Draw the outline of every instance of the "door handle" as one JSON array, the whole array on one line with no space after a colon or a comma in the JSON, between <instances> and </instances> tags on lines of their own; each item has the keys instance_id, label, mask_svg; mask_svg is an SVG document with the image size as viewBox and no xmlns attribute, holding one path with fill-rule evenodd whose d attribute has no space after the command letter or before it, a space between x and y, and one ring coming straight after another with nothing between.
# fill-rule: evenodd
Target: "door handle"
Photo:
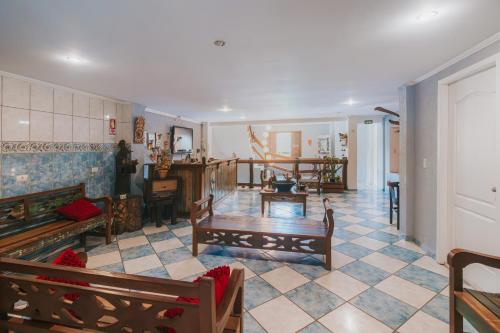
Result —
<instances>
[{"instance_id":1,"label":"door handle","mask_svg":"<svg viewBox=\"0 0 500 333\"><path fill-rule=\"evenodd\" d=\"M497 192L497 188L496 187L492 187L491 190L492 192L496 193Z\"/></svg>"}]
</instances>

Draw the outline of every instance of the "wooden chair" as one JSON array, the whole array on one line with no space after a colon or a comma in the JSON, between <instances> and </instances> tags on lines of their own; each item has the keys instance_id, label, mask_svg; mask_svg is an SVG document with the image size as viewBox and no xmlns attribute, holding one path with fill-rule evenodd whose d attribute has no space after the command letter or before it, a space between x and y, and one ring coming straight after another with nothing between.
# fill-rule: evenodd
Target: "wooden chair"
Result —
<instances>
[{"instance_id":1,"label":"wooden chair","mask_svg":"<svg viewBox=\"0 0 500 333\"><path fill-rule=\"evenodd\" d=\"M296 176L299 184L303 184L309 189L314 189L316 190L318 195L320 194L321 186L321 181L322 171L318 169L316 165L315 164L313 169L303 170L298 170L297 174Z\"/></svg>"},{"instance_id":2,"label":"wooden chair","mask_svg":"<svg viewBox=\"0 0 500 333\"><path fill-rule=\"evenodd\" d=\"M399 187L399 182L394 182L388 181L387 184L389 188L390 208L389 206L390 214L390 224L393 224L393 215L394 211L396 213L397 225L397 230L401 229L400 228L400 220L399 199L400 194Z\"/></svg>"},{"instance_id":3,"label":"wooden chair","mask_svg":"<svg viewBox=\"0 0 500 333\"><path fill-rule=\"evenodd\" d=\"M476 330L482 333L500 333L500 293L495 294L467 289L463 287L463 269L471 264L480 264L495 268L500 270L500 257L492 256L459 249L454 249L448 255L448 261L450 272L449 276L450 280L450 333L463 333L463 319L466 318Z\"/></svg>"},{"instance_id":4,"label":"wooden chair","mask_svg":"<svg viewBox=\"0 0 500 333\"><path fill-rule=\"evenodd\" d=\"M262 169L260 173L260 181L261 181L260 185L261 189L265 188L266 186L270 185L270 181L273 175L273 174L270 169Z\"/></svg>"}]
</instances>

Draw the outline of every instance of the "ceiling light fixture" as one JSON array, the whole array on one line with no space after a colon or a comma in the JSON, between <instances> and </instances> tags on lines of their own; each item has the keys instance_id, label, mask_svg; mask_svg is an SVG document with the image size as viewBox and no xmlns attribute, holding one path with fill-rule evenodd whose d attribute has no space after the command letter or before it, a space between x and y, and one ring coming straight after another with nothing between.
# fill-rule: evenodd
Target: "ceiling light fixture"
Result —
<instances>
[{"instance_id":1,"label":"ceiling light fixture","mask_svg":"<svg viewBox=\"0 0 500 333\"><path fill-rule=\"evenodd\" d=\"M59 56L59 59L67 63L69 63L75 65L80 65L88 63L88 60L86 59L73 54L69 54L71 55L65 55Z\"/></svg>"},{"instance_id":2,"label":"ceiling light fixture","mask_svg":"<svg viewBox=\"0 0 500 333\"><path fill-rule=\"evenodd\" d=\"M243 115L241 116L240 117L241 120L245 120L246 118L247 117Z\"/></svg>"},{"instance_id":3,"label":"ceiling light fixture","mask_svg":"<svg viewBox=\"0 0 500 333\"><path fill-rule=\"evenodd\" d=\"M215 46L221 47L225 46L226 42L223 40L215 40L214 43Z\"/></svg>"},{"instance_id":4,"label":"ceiling light fixture","mask_svg":"<svg viewBox=\"0 0 500 333\"><path fill-rule=\"evenodd\" d=\"M231 112L232 110L232 109L226 106L225 106L221 108L217 111L228 113L226 112Z\"/></svg>"},{"instance_id":5,"label":"ceiling light fixture","mask_svg":"<svg viewBox=\"0 0 500 333\"><path fill-rule=\"evenodd\" d=\"M427 10L429 11L424 11L417 15L416 19L419 21L427 21L435 17L439 14L439 12L435 10Z\"/></svg>"},{"instance_id":6,"label":"ceiling light fixture","mask_svg":"<svg viewBox=\"0 0 500 333\"><path fill-rule=\"evenodd\" d=\"M342 104L351 106L357 103L356 101L351 98L349 99L345 102Z\"/></svg>"}]
</instances>

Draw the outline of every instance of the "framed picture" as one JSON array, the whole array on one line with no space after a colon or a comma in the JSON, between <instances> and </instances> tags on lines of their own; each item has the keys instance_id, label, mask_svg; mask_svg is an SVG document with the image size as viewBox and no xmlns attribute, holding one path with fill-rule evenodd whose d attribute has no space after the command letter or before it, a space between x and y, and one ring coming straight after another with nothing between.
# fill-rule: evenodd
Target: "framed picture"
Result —
<instances>
[{"instance_id":1,"label":"framed picture","mask_svg":"<svg viewBox=\"0 0 500 333\"><path fill-rule=\"evenodd\" d=\"M319 136L318 139L318 153L321 154L330 154L330 137L326 135L324 136Z\"/></svg>"},{"instance_id":2,"label":"framed picture","mask_svg":"<svg viewBox=\"0 0 500 333\"><path fill-rule=\"evenodd\" d=\"M116 119L112 118L110 119L109 120L109 135L116 135Z\"/></svg>"}]
</instances>

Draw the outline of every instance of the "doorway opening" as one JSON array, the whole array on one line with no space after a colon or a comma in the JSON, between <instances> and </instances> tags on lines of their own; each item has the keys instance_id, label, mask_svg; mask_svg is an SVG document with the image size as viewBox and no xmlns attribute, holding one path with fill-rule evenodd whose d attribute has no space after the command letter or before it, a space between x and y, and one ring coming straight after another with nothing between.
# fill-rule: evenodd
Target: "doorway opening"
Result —
<instances>
[{"instance_id":1,"label":"doorway opening","mask_svg":"<svg viewBox=\"0 0 500 333\"><path fill-rule=\"evenodd\" d=\"M357 124L357 188L360 190L381 190L384 188L383 181L383 164L384 160L383 153L383 127L381 122L375 122L370 124L362 123Z\"/></svg>"}]
</instances>

